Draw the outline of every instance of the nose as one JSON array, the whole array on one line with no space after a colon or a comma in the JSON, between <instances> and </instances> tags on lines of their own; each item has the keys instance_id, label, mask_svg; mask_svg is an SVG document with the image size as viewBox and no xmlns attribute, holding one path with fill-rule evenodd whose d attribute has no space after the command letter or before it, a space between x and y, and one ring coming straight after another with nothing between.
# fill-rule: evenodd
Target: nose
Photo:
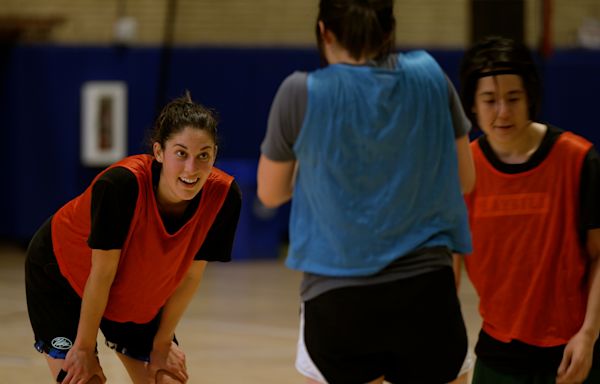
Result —
<instances>
[{"instance_id":1,"label":"nose","mask_svg":"<svg viewBox=\"0 0 600 384\"><path fill-rule=\"evenodd\" d=\"M190 174L192 174L196 173L196 172L199 167L197 160L194 158L188 158L185 164L185 171Z\"/></svg>"},{"instance_id":2,"label":"nose","mask_svg":"<svg viewBox=\"0 0 600 384\"><path fill-rule=\"evenodd\" d=\"M497 104L497 113L498 117L503 118L508 116L510 112L510 108L508 102L504 100L500 100Z\"/></svg>"}]
</instances>

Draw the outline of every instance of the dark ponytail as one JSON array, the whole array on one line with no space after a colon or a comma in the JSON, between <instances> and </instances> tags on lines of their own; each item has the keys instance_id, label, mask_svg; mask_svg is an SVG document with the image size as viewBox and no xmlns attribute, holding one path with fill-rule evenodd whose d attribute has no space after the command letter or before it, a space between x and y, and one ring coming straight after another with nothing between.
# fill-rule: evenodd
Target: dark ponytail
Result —
<instances>
[{"instance_id":1,"label":"dark ponytail","mask_svg":"<svg viewBox=\"0 0 600 384\"><path fill-rule=\"evenodd\" d=\"M365 57L376 60L382 58L393 50L395 38L395 19L393 11L393 0L321 0L319 6L319 12L316 29L318 47L323 57L322 44L322 39L318 24L318 20L324 23L325 28L331 31L339 42L350 54L356 60Z\"/></svg>"}]
</instances>

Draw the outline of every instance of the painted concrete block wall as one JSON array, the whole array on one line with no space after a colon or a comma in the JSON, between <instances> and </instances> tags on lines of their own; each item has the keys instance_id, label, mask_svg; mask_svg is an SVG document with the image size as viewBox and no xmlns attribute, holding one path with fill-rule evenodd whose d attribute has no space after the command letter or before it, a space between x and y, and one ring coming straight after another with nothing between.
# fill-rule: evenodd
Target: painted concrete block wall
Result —
<instances>
[{"instance_id":1,"label":"painted concrete block wall","mask_svg":"<svg viewBox=\"0 0 600 384\"><path fill-rule=\"evenodd\" d=\"M174 38L176 44L205 45L284 46L308 46L314 43L314 27L318 0L178 0ZM122 16L132 17L136 22L136 44L151 45L160 43L163 37L168 0L2 0L0 4L0 17L17 15L42 17L59 16L65 21L54 28L46 39L51 42L70 44L111 44L114 40L114 23ZM397 45L403 47L448 48L452 49L463 48L469 43L470 29L470 0L396 0L397 30ZM600 20L600 0L553 0L552 40L558 48L577 45L577 30L587 17ZM526 40L533 47L539 42L542 23L541 12L542 0L525 0Z\"/></svg>"}]
</instances>

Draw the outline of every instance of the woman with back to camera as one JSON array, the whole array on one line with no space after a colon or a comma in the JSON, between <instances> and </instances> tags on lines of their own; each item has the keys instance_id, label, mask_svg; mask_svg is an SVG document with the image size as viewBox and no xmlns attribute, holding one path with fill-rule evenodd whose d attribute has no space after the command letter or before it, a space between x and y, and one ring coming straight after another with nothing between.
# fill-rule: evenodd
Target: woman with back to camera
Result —
<instances>
[{"instance_id":1,"label":"woman with back to camera","mask_svg":"<svg viewBox=\"0 0 600 384\"><path fill-rule=\"evenodd\" d=\"M326 67L309 73L295 72L282 83L272 104L258 169L258 196L265 205L275 207L291 199L290 244L287 266L304 272L301 290L302 310L296 367L311 383L446 383L457 378L467 350L467 337L454 283L451 252L471 249L465 205L460 190L469 191L474 182L474 170L468 144L470 124L464 115L456 91L435 60L424 51L393 54L395 23L392 0L321 0L316 29L318 46Z\"/></svg>"},{"instance_id":2,"label":"woman with back to camera","mask_svg":"<svg viewBox=\"0 0 600 384\"><path fill-rule=\"evenodd\" d=\"M466 196L473 239L473 253L464 258L467 272L479 296L483 322L475 350L477 357L473 383L497 384L506 383L600 383L600 351L597 340L600 329L600 199L600 159L592 144L581 136L535 120L541 97L541 82L533 59L527 47L508 38L488 37L466 51L461 67L462 103L472 121L484 134L471 144L477 172L477 180L474 190Z\"/></svg>"},{"instance_id":3,"label":"woman with back to camera","mask_svg":"<svg viewBox=\"0 0 600 384\"><path fill-rule=\"evenodd\" d=\"M198 286L208 261L229 261L241 205L240 190L233 177L213 167L217 153L217 121L210 110L192 101L188 94L168 103L160 113L151 132L152 155L135 155L123 159L99 174L84 193L64 205L37 231L28 248L26 263L26 287L28 310L35 337L35 348L45 355L53 377L64 384L103 383L106 379L97 357L96 338L100 328L108 346L114 349L134 383L186 383L188 378L185 356L175 337L175 329Z\"/></svg>"}]
</instances>

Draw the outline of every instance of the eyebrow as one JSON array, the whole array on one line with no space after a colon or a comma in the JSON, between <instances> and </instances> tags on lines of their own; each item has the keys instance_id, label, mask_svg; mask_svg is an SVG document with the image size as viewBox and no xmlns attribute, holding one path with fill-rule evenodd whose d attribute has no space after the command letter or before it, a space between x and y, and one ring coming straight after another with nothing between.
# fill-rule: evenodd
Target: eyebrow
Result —
<instances>
[{"instance_id":1,"label":"eyebrow","mask_svg":"<svg viewBox=\"0 0 600 384\"><path fill-rule=\"evenodd\" d=\"M177 143L175 143L174 146L178 146L183 148L187 150L189 150L185 145ZM201 150L211 149L214 147L211 145L207 145L203 147L202 146Z\"/></svg>"},{"instance_id":2,"label":"eyebrow","mask_svg":"<svg viewBox=\"0 0 600 384\"><path fill-rule=\"evenodd\" d=\"M524 94L526 92L523 90L511 90L506 93L510 95L520 94ZM490 95L494 95L495 97L496 92L492 91L486 91L478 93L478 95L486 96Z\"/></svg>"}]
</instances>

